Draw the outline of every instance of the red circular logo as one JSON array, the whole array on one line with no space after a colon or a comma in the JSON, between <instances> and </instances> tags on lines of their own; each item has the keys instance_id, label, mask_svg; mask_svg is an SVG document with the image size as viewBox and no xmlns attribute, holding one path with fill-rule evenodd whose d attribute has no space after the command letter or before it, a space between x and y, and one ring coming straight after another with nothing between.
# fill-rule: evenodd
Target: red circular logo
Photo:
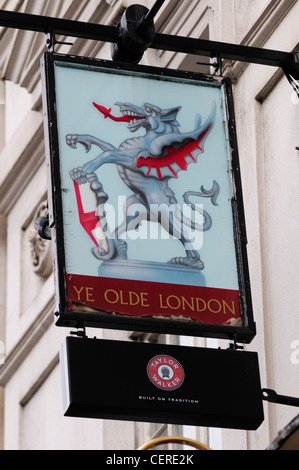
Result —
<instances>
[{"instance_id":1,"label":"red circular logo","mask_svg":"<svg viewBox=\"0 0 299 470\"><path fill-rule=\"evenodd\" d=\"M170 356L164 355L158 355L151 359L148 364L147 369L147 373L150 380L155 386L165 391L172 391L180 387L184 380L184 370L180 363L174 358Z\"/></svg>"}]
</instances>

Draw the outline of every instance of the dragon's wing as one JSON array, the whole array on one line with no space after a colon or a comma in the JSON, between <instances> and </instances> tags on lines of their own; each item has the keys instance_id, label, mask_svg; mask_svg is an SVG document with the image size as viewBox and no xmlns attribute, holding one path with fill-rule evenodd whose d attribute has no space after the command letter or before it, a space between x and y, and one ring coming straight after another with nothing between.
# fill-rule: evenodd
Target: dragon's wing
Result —
<instances>
[{"instance_id":1,"label":"dragon's wing","mask_svg":"<svg viewBox=\"0 0 299 470\"><path fill-rule=\"evenodd\" d=\"M209 116L206 122L202 126L200 116L196 116L196 129L189 133L182 133L165 134L155 139L152 143L150 149L151 156L145 157L140 157L137 161L137 167L147 176L157 177L160 181L165 178L173 177L178 178L178 171L186 171L190 163L196 162L199 155L204 152L204 144L215 123L216 113L216 103L214 102Z\"/></svg>"}]
</instances>

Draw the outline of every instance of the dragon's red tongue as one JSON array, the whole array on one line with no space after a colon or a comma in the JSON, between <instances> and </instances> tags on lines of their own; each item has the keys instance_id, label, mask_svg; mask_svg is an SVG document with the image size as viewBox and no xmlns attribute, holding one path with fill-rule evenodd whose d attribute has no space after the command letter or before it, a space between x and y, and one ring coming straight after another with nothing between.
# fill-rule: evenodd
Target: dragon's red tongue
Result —
<instances>
[{"instance_id":1,"label":"dragon's red tongue","mask_svg":"<svg viewBox=\"0 0 299 470\"><path fill-rule=\"evenodd\" d=\"M108 117L114 121L119 122L125 122L129 123L131 120L136 119L142 119L142 117L140 116L134 116L124 115L121 117L116 117L111 114L111 107L109 110L106 108L93 102L93 104L98 111L99 111L104 115L105 119Z\"/></svg>"}]
</instances>

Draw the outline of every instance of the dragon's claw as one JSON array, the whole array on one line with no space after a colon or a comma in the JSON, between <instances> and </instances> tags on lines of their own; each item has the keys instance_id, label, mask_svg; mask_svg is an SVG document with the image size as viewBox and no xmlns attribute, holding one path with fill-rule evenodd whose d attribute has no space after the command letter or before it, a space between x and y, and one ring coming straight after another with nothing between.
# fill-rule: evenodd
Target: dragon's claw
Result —
<instances>
[{"instance_id":1,"label":"dragon's claw","mask_svg":"<svg viewBox=\"0 0 299 470\"><path fill-rule=\"evenodd\" d=\"M70 171L70 176L72 180L79 184L83 184L87 183L87 173L82 169L84 168L80 167L78 168L74 168L74 169Z\"/></svg>"},{"instance_id":2,"label":"dragon's claw","mask_svg":"<svg viewBox=\"0 0 299 470\"><path fill-rule=\"evenodd\" d=\"M82 136L75 134L70 134L66 136L66 142L71 148L76 149L77 149L77 143L78 143L82 144L85 148L87 154L90 151L91 147L91 142L85 137L87 136Z\"/></svg>"},{"instance_id":3,"label":"dragon's claw","mask_svg":"<svg viewBox=\"0 0 299 470\"><path fill-rule=\"evenodd\" d=\"M202 270L204 269L204 264L201 260L200 258L196 259L192 259L188 257L175 257L168 261L168 264L172 264L177 265L186 266L188 267L197 269Z\"/></svg>"}]
</instances>

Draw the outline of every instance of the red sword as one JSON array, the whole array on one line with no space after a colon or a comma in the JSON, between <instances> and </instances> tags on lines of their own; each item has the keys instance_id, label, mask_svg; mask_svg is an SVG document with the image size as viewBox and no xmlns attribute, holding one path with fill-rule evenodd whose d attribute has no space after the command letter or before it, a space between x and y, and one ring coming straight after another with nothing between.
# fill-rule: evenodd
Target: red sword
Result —
<instances>
[{"instance_id":1,"label":"red sword","mask_svg":"<svg viewBox=\"0 0 299 470\"><path fill-rule=\"evenodd\" d=\"M94 236L92 232L97 228L99 221L95 211L86 213L84 211L81 194L80 192L80 188L79 184L74 181L74 185L77 203L80 223L97 247L99 247L99 244Z\"/></svg>"}]
</instances>

